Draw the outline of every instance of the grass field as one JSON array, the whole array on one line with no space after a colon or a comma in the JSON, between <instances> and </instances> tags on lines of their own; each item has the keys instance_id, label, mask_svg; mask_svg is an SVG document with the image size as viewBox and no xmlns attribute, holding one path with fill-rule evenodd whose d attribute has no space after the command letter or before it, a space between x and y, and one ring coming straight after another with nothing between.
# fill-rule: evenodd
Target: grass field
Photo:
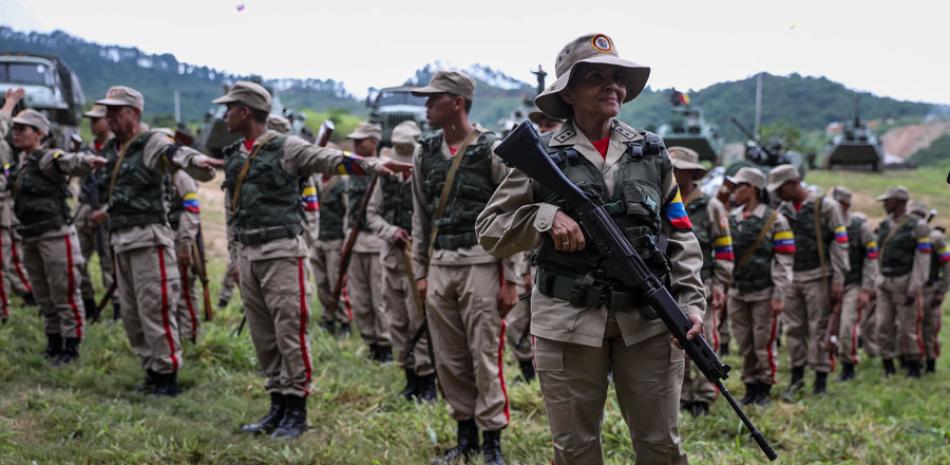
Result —
<instances>
[{"instance_id":1,"label":"grass field","mask_svg":"<svg viewBox=\"0 0 950 465\"><path fill-rule=\"evenodd\" d=\"M228 333L241 320L237 301L206 326L198 345L185 345L185 364L180 378L186 392L174 399L153 399L133 392L142 375L118 324L108 323L90 326L79 363L62 369L52 369L40 353L45 343L36 309L16 305L9 323L0 327L0 464L156 464L160 463L225 464L421 464L454 441L455 427L444 404L414 405L397 398L403 380L396 366L381 366L369 361L356 335L342 342L313 329L314 391L308 408L312 430L295 443L245 437L235 432L240 423L256 419L267 407L248 334L236 339ZM950 358L942 358L937 373L914 382L900 376L884 382L878 360L865 360L855 381L844 385L831 380L828 395L791 404L775 403L765 409L751 408L749 414L779 452L781 464L950 464ZM764 457L747 438L729 407L720 400L707 418L680 418L685 448L693 463L736 464L766 463ZM512 422L502 439L509 464L545 464L551 459L550 438L538 385L517 382L517 367L510 358L505 368L512 402ZM945 169L894 172L883 176L837 172L811 172L808 181L824 186L843 183L858 193L858 199L870 199L890 184L904 184L942 211L950 215L950 190L944 182ZM614 399L607 406L603 437L607 464L633 463L632 447ZM220 219L220 190L203 187L201 195L208 222ZM210 270L217 278L223 271L220 227L205 226L216 253ZM789 378L783 350L779 378L783 388ZM879 216L872 201L855 203L873 217ZM730 389L741 391L737 373L727 383ZM739 360L733 355L725 360L738 370Z\"/></svg>"}]
</instances>

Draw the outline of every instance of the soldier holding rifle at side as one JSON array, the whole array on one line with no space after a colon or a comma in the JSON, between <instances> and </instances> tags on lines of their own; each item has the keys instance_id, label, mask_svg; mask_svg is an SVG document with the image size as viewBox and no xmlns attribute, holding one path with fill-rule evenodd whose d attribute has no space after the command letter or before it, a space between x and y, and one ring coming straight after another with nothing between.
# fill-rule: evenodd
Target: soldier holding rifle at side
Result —
<instances>
[{"instance_id":1,"label":"soldier holding rifle at side","mask_svg":"<svg viewBox=\"0 0 950 465\"><path fill-rule=\"evenodd\" d=\"M930 231L932 250L930 272L923 293L923 303L919 310L920 328L926 356L925 373L934 373L936 369L936 360L940 354L940 346L939 337L942 315L942 306L945 294L950 286L950 248L942 228L936 227ZM936 214L936 210L930 212L925 205L919 202L911 202L911 209L912 214L929 223Z\"/></svg>"}]
</instances>

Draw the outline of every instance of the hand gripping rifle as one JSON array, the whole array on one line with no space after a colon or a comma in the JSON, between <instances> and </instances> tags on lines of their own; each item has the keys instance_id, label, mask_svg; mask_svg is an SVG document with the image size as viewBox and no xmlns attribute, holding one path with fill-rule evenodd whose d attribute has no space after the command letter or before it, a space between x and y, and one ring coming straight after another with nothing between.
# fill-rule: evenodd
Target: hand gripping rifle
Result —
<instances>
[{"instance_id":1,"label":"hand gripping rifle","mask_svg":"<svg viewBox=\"0 0 950 465\"><path fill-rule=\"evenodd\" d=\"M520 170L546 188L557 193L571 210L577 213L575 218L583 229L585 236L603 255L608 274L626 286L640 288L649 304L706 378L715 385L726 399L750 433L752 438L770 460L775 460L777 455L764 437L751 422L723 383L731 367L722 363L701 334L688 341L686 336L693 323L689 320L657 276L652 273L644 261L603 208L597 205L569 180L553 162L541 142L538 133L530 123L522 123L504 139L495 151L507 164Z\"/></svg>"}]
</instances>

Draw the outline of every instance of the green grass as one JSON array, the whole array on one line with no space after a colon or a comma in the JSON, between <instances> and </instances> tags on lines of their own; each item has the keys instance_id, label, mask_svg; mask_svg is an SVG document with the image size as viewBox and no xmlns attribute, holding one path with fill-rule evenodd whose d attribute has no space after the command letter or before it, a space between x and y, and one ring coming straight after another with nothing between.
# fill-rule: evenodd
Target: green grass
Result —
<instances>
[{"instance_id":1,"label":"green grass","mask_svg":"<svg viewBox=\"0 0 950 465\"><path fill-rule=\"evenodd\" d=\"M44 346L41 321L35 309L16 305L9 323L0 327L0 464L145 464L168 463L215 464L421 464L454 442L455 426L443 402L424 406L405 402L398 397L403 375L394 365L380 366L369 361L357 336L340 342L313 328L312 337L315 389L308 406L312 431L293 443L238 435L237 427L262 415L268 406L262 380L256 373L256 359L247 333L237 339L228 334L241 320L237 298L228 310L217 312L215 321L205 325L200 343L185 346L185 364L180 377L186 392L174 399L153 399L133 392L143 375L128 347L121 325L108 323L90 326L79 363L56 370L39 354ZM750 408L749 415L779 452L781 464L950 464L950 358L940 359L938 373L913 382L901 376L885 381L878 361L865 359L854 382L845 385L831 380L828 395L818 398L809 395L794 405L777 402L766 408ZM692 463L749 464L766 462L724 401L715 402L710 416L698 419L680 417L684 446ZM543 404L537 384L516 383L517 365L508 357L506 372L512 404L512 423L503 436L503 446L510 464L544 464L553 457ZM809 181L843 183L869 195L893 180L939 200L947 188L936 170L887 174L883 179L863 174L810 172ZM632 447L614 398L607 403L603 434L606 462L615 465L633 463ZM726 385L740 395L739 360L734 354L725 360L736 369ZM780 359L780 388L788 382L787 360L784 350ZM209 268L215 278L223 272L223 264L216 260ZM950 327L946 311L943 326Z\"/></svg>"}]
</instances>

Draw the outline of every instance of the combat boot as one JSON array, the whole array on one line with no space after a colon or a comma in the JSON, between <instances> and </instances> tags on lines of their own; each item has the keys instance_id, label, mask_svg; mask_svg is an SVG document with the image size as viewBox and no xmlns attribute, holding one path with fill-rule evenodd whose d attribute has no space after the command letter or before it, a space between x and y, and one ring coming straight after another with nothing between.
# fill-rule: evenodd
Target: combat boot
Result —
<instances>
[{"instance_id":1,"label":"combat boot","mask_svg":"<svg viewBox=\"0 0 950 465\"><path fill-rule=\"evenodd\" d=\"M60 334L47 334L47 345L44 354L47 358L54 359L54 360L62 353L63 349L63 339Z\"/></svg>"},{"instance_id":2,"label":"combat boot","mask_svg":"<svg viewBox=\"0 0 950 465\"><path fill-rule=\"evenodd\" d=\"M100 312L96 303L94 299L83 299L83 304L85 312L86 321L93 322L98 321L100 317Z\"/></svg>"},{"instance_id":3,"label":"combat boot","mask_svg":"<svg viewBox=\"0 0 950 465\"><path fill-rule=\"evenodd\" d=\"M377 345L377 356L376 360L381 364L390 363L393 361L393 356L392 347L387 345Z\"/></svg>"},{"instance_id":4,"label":"combat boot","mask_svg":"<svg viewBox=\"0 0 950 465\"><path fill-rule=\"evenodd\" d=\"M73 362L79 357L79 346L80 340L77 338L64 338L64 346L62 351L55 359L52 366L60 367Z\"/></svg>"},{"instance_id":5,"label":"combat boot","mask_svg":"<svg viewBox=\"0 0 950 465\"><path fill-rule=\"evenodd\" d=\"M889 377L896 374L896 370L892 359L884 359L882 361L885 377Z\"/></svg>"},{"instance_id":6,"label":"combat boot","mask_svg":"<svg viewBox=\"0 0 950 465\"><path fill-rule=\"evenodd\" d=\"M915 360L909 360L906 362L907 372L907 378L920 378L921 374L922 362Z\"/></svg>"},{"instance_id":7,"label":"combat boot","mask_svg":"<svg viewBox=\"0 0 950 465\"><path fill-rule=\"evenodd\" d=\"M271 402L270 409L258 422L242 425L239 430L244 433L256 435L263 434L271 434L277 428L284 416L285 412L285 408L284 395L277 393L270 393Z\"/></svg>"},{"instance_id":8,"label":"combat boot","mask_svg":"<svg viewBox=\"0 0 950 465\"><path fill-rule=\"evenodd\" d=\"M475 419L468 419L470 420L458 421L457 434L457 445L444 453L442 457L435 459L431 462L434 465L444 465L457 463L460 460L468 461L479 452L479 434Z\"/></svg>"},{"instance_id":9,"label":"combat boot","mask_svg":"<svg viewBox=\"0 0 950 465\"><path fill-rule=\"evenodd\" d=\"M404 388L400 394L405 400L410 400L417 395L417 393L419 378L414 369L410 368L405 368L404 371L405 372L406 384Z\"/></svg>"},{"instance_id":10,"label":"combat boot","mask_svg":"<svg viewBox=\"0 0 950 465\"><path fill-rule=\"evenodd\" d=\"M152 392L158 384L159 374L150 369L147 369L145 379L143 384L136 386L135 390L140 393L145 394L151 394Z\"/></svg>"},{"instance_id":11,"label":"combat boot","mask_svg":"<svg viewBox=\"0 0 950 465\"><path fill-rule=\"evenodd\" d=\"M307 421L307 406L306 397L287 395L284 398L285 411L284 415L276 429L272 432L271 437L277 439L295 439L302 435L308 428Z\"/></svg>"},{"instance_id":12,"label":"combat boot","mask_svg":"<svg viewBox=\"0 0 950 465\"><path fill-rule=\"evenodd\" d=\"M926 362L926 373L935 373L936 363L936 359L930 358L928 358Z\"/></svg>"},{"instance_id":13,"label":"combat boot","mask_svg":"<svg viewBox=\"0 0 950 465\"><path fill-rule=\"evenodd\" d=\"M156 384L150 393L150 395L161 397L175 397L181 393L177 381L177 371L165 374L161 373L156 373Z\"/></svg>"},{"instance_id":14,"label":"combat boot","mask_svg":"<svg viewBox=\"0 0 950 465\"><path fill-rule=\"evenodd\" d=\"M691 414L694 418L696 417L705 416L709 414L709 403L701 401L697 401L690 403L689 410Z\"/></svg>"},{"instance_id":15,"label":"combat boot","mask_svg":"<svg viewBox=\"0 0 950 465\"><path fill-rule=\"evenodd\" d=\"M771 401L770 397L772 386L771 384L763 383L757 383L758 388L758 392L754 402L755 404L760 406L764 406L768 405Z\"/></svg>"},{"instance_id":16,"label":"combat boot","mask_svg":"<svg viewBox=\"0 0 950 465\"><path fill-rule=\"evenodd\" d=\"M482 433L483 441L481 448L481 452L486 465L506 465L501 450L501 430L496 430L494 431L485 431Z\"/></svg>"},{"instance_id":17,"label":"combat boot","mask_svg":"<svg viewBox=\"0 0 950 465\"><path fill-rule=\"evenodd\" d=\"M323 320L319 324L321 328L329 334L332 335L336 334L336 326L334 321L328 320Z\"/></svg>"},{"instance_id":18,"label":"combat boot","mask_svg":"<svg viewBox=\"0 0 950 465\"><path fill-rule=\"evenodd\" d=\"M789 386L786 389L783 395L783 400L787 402L794 402L798 393L804 388L804 375L805 367L793 367L791 370L791 378Z\"/></svg>"},{"instance_id":19,"label":"combat boot","mask_svg":"<svg viewBox=\"0 0 950 465\"><path fill-rule=\"evenodd\" d=\"M217 305L219 309L223 309L227 307L229 303L229 299L221 298L218 299Z\"/></svg>"},{"instance_id":20,"label":"combat boot","mask_svg":"<svg viewBox=\"0 0 950 465\"><path fill-rule=\"evenodd\" d=\"M720 344L720 348L719 351L720 357L725 357L730 355L730 350L728 341Z\"/></svg>"},{"instance_id":21,"label":"combat boot","mask_svg":"<svg viewBox=\"0 0 950 465\"><path fill-rule=\"evenodd\" d=\"M416 399L426 402L434 402L437 397L436 377L434 373L427 375L419 376L416 389Z\"/></svg>"},{"instance_id":22,"label":"combat boot","mask_svg":"<svg viewBox=\"0 0 950 465\"><path fill-rule=\"evenodd\" d=\"M746 394L740 401L740 405L748 405L752 403L757 399L759 386L761 386L757 383L745 383L746 390Z\"/></svg>"},{"instance_id":23,"label":"combat boot","mask_svg":"<svg viewBox=\"0 0 950 465\"><path fill-rule=\"evenodd\" d=\"M846 382L854 378L855 374L854 370L855 366L854 364L846 362L842 364L842 371L839 376L838 379L839 382Z\"/></svg>"},{"instance_id":24,"label":"combat boot","mask_svg":"<svg viewBox=\"0 0 950 465\"><path fill-rule=\"evenodd\" d=\"M32 292L28 292L22 296L22 298L24 302L27 306L36 306L37 304L34 294Z\"/></svg>"},{"instance_id":25,"label":"combat boot","mask_svg":"<svg viewBox=\"0 0 950 465\"><path fill-rule=\"evenodd\" d=\"M345 339L350 337L351 331L351 327L350 323L341 323L340 326L338 333L337 333L340 338Z\"/></svg>"},{"instance_id":26,"label":"combat boot","mask_svg":"<svg viewBox=\"0 0 950 465\"><path fill-rule=\"evenodd\" d=\"M827 390L827 380L828 372L816 372L815 383L813 387L813 394L818 395L825 394Z\"/></svg>"},{"instance_id":27,"label":"combat boot","mask_svg":"<svg viewBox=\"0 0 950 465\"><path fill-rule=\"evenodd\" d=\"M520 360L518 361L522 374L523 379L524 377L525 382L529 383L534 380L536 376L536 372L532 360Z\"/></svg>"}]
</instances>

